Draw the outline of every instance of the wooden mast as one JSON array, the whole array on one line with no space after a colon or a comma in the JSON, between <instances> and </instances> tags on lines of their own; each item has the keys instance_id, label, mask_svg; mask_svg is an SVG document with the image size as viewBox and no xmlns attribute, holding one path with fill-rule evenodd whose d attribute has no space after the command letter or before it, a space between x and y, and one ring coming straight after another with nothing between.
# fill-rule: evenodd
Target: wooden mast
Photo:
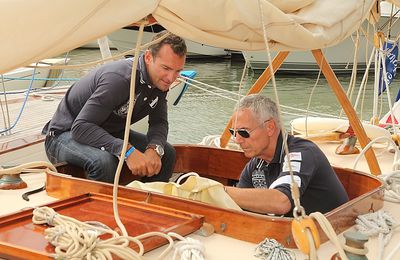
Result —
<instances>
[{"instance_id":1,"label":"wooden mast","mask_svg":"<svg viewBox=\"0 0 400 260\"><path fill-rule=\"evenodd\" d=\"M280 67L288 55L290 53L287 51L280 51L274 58L272 62L272 66L273 72L271 75L270 65L268 66L257 80L250 89L247 94L247 95L251 94L258 93L263 89L272 77L272 76ZM233 119L232 116L231 116L221 136L220 140L220 144L222 148L225 148L229 141L231 135L229 131L230 126L231 127Z\"/></svg>"},{"instance_id":2,"label":"wooden mast","mask_svg":"<svg viewBox=\"0 0 400 260\"><path fill-rule=\"evenodd\" d=\"M347 97L344 91L342 86L338 80L331 67L325 58L321 50L317 49L318 50L312 50L312 53L318 65L321 69L329 85L336 96L339 102L344 110L346 114L350 124L359 140L361 147L364 148L370 141L353 107ZM369 167L372 174L377 175L381 174L381 171L375 155L373 150L370 148L365 154L366 159Z\"/></svg>"}]
</instances>

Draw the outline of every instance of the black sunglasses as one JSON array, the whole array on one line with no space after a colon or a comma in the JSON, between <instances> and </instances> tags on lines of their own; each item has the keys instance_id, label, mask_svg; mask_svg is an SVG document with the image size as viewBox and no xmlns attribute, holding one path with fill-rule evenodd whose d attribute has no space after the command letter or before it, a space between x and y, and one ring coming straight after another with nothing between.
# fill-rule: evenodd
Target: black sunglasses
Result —
<instances>
[{"instance_id":1,"label":"black sunglasses","mask_svg":"<svg viewBox=\"0 0 400 260\"><path fill-rule=\"evenodd\" d=\"M243 129L239 129L233 130L235 129L231 128L229 130L232 136L236 137L236 133L238 133L241 137L245 138L249 138L250 137L250 133L257 129L258 128L271 119L267 119L269 120L266 120L262 123L251 130Z\"/></svg>"}]
</instances>

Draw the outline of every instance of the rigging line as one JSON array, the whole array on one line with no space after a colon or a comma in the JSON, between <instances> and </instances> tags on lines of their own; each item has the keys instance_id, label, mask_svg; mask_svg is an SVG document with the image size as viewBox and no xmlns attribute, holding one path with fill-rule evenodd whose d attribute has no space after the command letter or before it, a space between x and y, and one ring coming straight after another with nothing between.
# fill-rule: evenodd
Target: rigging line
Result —
<instances>
[{"instance_id":1,"label":"rigging line","mask_svg":"<svg viewBox=\"0 0 400 260\"><path fill-rule=\"evenodd\" d=\"M393 15L393 9L391 11L391 15L387 21L381 26L377 29L380 31L384 30L382 29L386 27L386 24L387 26L389 22L390 23L393 18L399 13L400 9L398 9ZM392 27L394 24L394 23L390 26ZM392 8L393 8L393 4L392 3ZM396 19L396 20L397 21L399 18Z\"/></svg>"},{"instance_id":2,"label":"rigging line","mask_svg":"<svg viewBox=\"0 0 400 260\"><path fill-rule=\"evenodd\" d=\"M355 87L357 74L358 58L359 47L360 39L360 35L358 29L357 31L357 35L356 40L354 45L355 47L354 49L353 64L352 72L351 76L347 93L350 103L352 103L352 99Z\"/></svg>"},{"instance_id":3,"label":"rigging line","mask_svg":"<svg viewBox=\"0 0 400 260\"><path fill-rule=\"evenodd\" d=\"M189 80L198 84L206 86L210 88L216 89L229 94L233 95L237 95L236 93L219 87L215 86L199 81L198 80L189 78L190 77L180 76L185 80L179 79L179 78L177 79L183 82L186 80L188 80ZM242 96L244 96L243 94Z\"/></svg>"},{"instance_id":4,"label":"rigging line","mask_svg":"<svg viewBox=\"0 0 400 260\"><path fill-rule=\"evenodd\" d=\"M135 101L135 90L136 74L140 50L139 46L142 41L143 37L143 32L145 24L145 21L142 21L139 28L136 45L133 63L132 66L130 88L128 110L127 112L123 143L122 149L115 175L113 187L113 207L114 217L118 226L122 232L124 236L128 235L127 231L120 218L119 215L117 199L118 193L118 187L120 174L124 163L125 154L128 146L130 129L131 122L131 118L133 113L133 109ZM169 35L170 35L168 32L165 37L159 37L163 39Z\"/></svg>"},{"instance_id":5,"label":"rigging line","mask_svg":"<svg viewBox=\"0 0 400 260\"><path fill-rule=\"evenodd\" d=\"M315 90L319 81L321 75L322 69L321 67L319 70L319 72L316 81L311 91L307 106L306 113L305 125L306 131L306 136L308 136L308 122L307 124L308 118L308 112L310 108L312 98Z\"/></svg>"},{"instance_id":6,"label":"rigging line","mask_svg":"<svg viewBox=\"0 0 400 260\"><path fill-rule=\"evenodd\" d=\"M65 70L63 69L61 69L61 71L58 77L57 77L59 80L53 83L49 88L50 89L57 87L60 83L60 79L62 79L64 75ZM65 54L64 61L64 65L66 65L69 59L68 57L70 52L69 51Z\"/></svg>"},{"instance_id":7,"label":"rigging line","mask_svg":"<svg viewBox=\"0 0 400 260\"><path fill-rule=\"evenodd\" d=\"M31 91L33 84L35 76L36 67L33 72L32 78L31 80L26 94L19 113L15 121L12 125L5 129L0 130L0 134L2 134L11 130L16 126L20 119L25 108L25 106L28 100L30 91Z\"/></svg>"},{"instance_id":8,"label":"rigging line","mask_svg":"<svg viewBox=\"0 0 400 260\"><path fill-rule=\"evenodd\" d=\"M246 59L242 73L241 79L239 84L239 88L237 94L237 105L239 104L241 96L240 91L241 93L242 87L242 86L247 69L248 61L247 59ZM233 123L233 126L236 130L238 114L237 112ZM235 134L233 137L236 138Z\"/></svg>"},{"instance_id":9,"label":"rigging line","mask_svg":"<svg viewBox=\"0 0 400 260\"><path fill-rule=\"evenodd\" d=\"M76 81L80 79L81 78L57 78L39 77L35 77L35 80L38 81ZM4 79L9 80L15 80L26 81L31 80L31 78L23 77L3 77Z\"/></svg>"},{"instance_id":10,"label":"rigging line","mask_svg":"<svg viewBox=\"0 0 400 260\"><path fill-rule=\"evenodd\" d=\"M101 64L107 61L114 60L124 57L127 55L131 55L135 53L137 48L141 49L145 49L149 47L150 45L155 44L161 41L166 37L168 36L165 35L153 41L151 41L147 43L135 48L116 55L108 58L94 61L86 63L71 65L53 65L47 66L49 65L43 66L38 65L36 66L24 66L27 68L32 68L36 67L39 68L60 69L75 69L87 67L93 67L99 64Z\"/></svg>"},{"instance_id":11,"label":"rigging line","mask_svg":"<svg viewBox=\"0 0 400 260\"><path fill-rule=\"evenodd\" d=\"M358 104L360 99L361 93L364 89L364 92L367 84L369 71L372 61L373 56L374 58L374 48L371 52L367 65L366 69L363 76L362 80L360 84L360 88L357 96L355 101L354 108L356 110L357 110Z\"/></svg>"},{"instance_id":12,"label":"rigging line","mask_svg":"<svg viewBox=\"0 0 400 260\"><path fill-rule=\"evenodd\" d=\"M285 131L284 125L280 115L281 115L279 98L277 90L276 82L275 77L272 66L272 60L268 42L264 13L262 11L262 7L261 0L258 0L259 11L262 25L264 43L266 47L269 66L270 71L272 78L271 76L273 90L275 95L275 99L277 103L278 121L280 128L283 137L286 136ZM288 163L291 180L291 195L293 199L295 207L294 210L294 214L301 212L300 219L304 214L304 208L301 206L299 196L299 189L294 179L294 176L292 166L290 163ZM287 141L283 138L283 145L286 155L289 156L289 153Z\"/></svg>"},{"instance_id":13,"label":"rigging line","mask_svg":"<svg viewBox=\"0 0 400 260\"><path fill-rule=\"evenodd\" d=\"M289 106L281 104L278 105L283 108L297 111L311 114L315 116L318 115L318 116L322 116L334 118L338 118L340 117L334 115L320 112L314 111L307 109L303 109ZM237 100L224 95L214 91L204 88L192 83L188 82L185 82L189 85L195 88L199 89L203 91L223 98L229 100L236 102ZM225 90L221 88L213 86L209 86L222 91L223 91L233 95L234 93L230 92L232 91ZM286 112L286 114L296 115L300 116L304 116L304 114L298 114L290 113ZM242 98L245 95L241 95Z\"/></svg>"},{"instance_id":14,"label":"rigging line","mask_svg":"<svg viewBox=\"0 0 400 260\"><path fill-rule=\"evenodd\" d=\"M5 106L5 110L7 111L4 111L2 99L0 99L0 103L3 117L4 123L5 128L9 128L10 124L9 110L8 107L7 95L5 93L4 96L5 102L4 100ZM3 75L1 73L2 81L3 92L6 93L4 80Z\"/></svg>"},{"instance_id":15,"label":"rigging line","mask_svg":"<svg viewBox=\"0 0 400 260\"><path fill-rule=\"evenodd\" d=\"M384 82L386 85L386 90L388 105L390 113L391 118L393 119L395 118L393 112L393 107L390 94L390 84L387 77L387 73L385 60L386 56L382 55L380 57L382 61L382 74ZM395 126L395 120L392 120L392 127L394 131L394 133L397 137L398 132L396 127ZM383 108L383 101L381 101L381 112ZM383 100L383 93L381 93L382 98Z\"/></svg>"},{"instance_id":16,"label":"rigging line","mask_svg":"<svg viewBox=\"0 0 400 260\"><path fill-rule=\"evenodd\" d=\"M46 92L47 92L52 90L57 91L65 89L63 90L70 88L70 85L63 85L65 86L51 87L35 88L31 89L30 94L30 95L35 93ZM4 92L0 93L0 97L2 95L12 95L23 94L27 93L27 90L21 90L19 91L9 91L5 93Z\"/></svg>"}]
</instances>

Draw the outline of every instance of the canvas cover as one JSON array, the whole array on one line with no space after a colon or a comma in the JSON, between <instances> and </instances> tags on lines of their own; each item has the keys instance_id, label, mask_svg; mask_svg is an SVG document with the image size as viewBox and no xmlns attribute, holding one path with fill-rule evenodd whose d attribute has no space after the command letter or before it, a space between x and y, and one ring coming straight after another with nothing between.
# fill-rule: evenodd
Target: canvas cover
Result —
<instances>
[{"instance_id":1,"label":"canvas cover","mask_svg":"<svg viewBox=\"0 0 400 260\"><path fill-rule=\"evenodd\" d=\"M134 181L127 185L129 187L141 189L179 197L204 202L216 206L229 209L242 210L224 190L224 188L222 184L216 181L207 178L201 177L197 173L189 172L180 177L188 177L184 183L180 184L178 179L177 183L173 182L155 182L145 183L138 181Z\"/></svg>"},{"instance_id":2,"label":"canvas cover","mask_svg":"<svg viewBox=\"0 0 400 260\"><path fill-rule=\"evenodd\" d=\"M372 7L376 4L376 0L248 0L193 0L189 1L171 0L61 0L54 1L41 0L1 0L0 5L1 24L0 29L1 40L0 45L0 74L45 58L50 58L94 40L151 15L163 26L170 31L187 39L213 46L237 50L265 50L262 21L264 22L271 50L308 50L328 47L337 44L354 32L369 15ZM261 11L264 19L261 19Z\"/></svg>"}]
</instances>

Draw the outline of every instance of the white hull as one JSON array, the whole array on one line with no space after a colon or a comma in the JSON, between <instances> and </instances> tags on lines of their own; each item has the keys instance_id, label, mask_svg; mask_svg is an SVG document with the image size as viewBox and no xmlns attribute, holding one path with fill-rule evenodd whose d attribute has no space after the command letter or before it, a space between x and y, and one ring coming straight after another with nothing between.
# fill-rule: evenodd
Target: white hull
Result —
<instances>
[{"instance_id":1,"label":"white hull","mask_svg":"<svg viewBox=\"0 0 400 260\"><path fill-rule=\"evenodd\" d=\"M353 60L355 53L355 48L356 34L354 33L352 37L349 37L337 45L323 49L325 57L332 67L336 74L348 74L352 72L353 66ZM281 66L278 72L291 73L316 73L320 70L315 59L310 51L292 51ZM373 48L373 33L372 26L365 22L362 27L365 32L370 32L370 36L367 37L361 33L360 34L359 44L357 56L357 71L364 72L367 66L370 55ZM244 51L242 52L245 59L253 70L264 70L268 65L268 55L266 50L264 51ZM389 21L388 17L390 17L391 7L388 3L382 1L381 5L382 11L382 15L377 27L378 28L382 27ZM395 39L400 32L400 27L397 23L390 31L391 39ZM271 52L271 56L272 60L276 56L277 52ZM387 37L386 30L384 32ZM397 20L394 18L393 22Z\"/></svg>"},{"instance_id":2,"label":"white hull","mask_svg":"<svg viewBox=\"0 0 400 260\"><path fill-rule=\"evenodd\" d=\"M214 47L199 43L188 40L186 40L186 43L188 50L187 58L192 58L217 57L229 57L229 52L221 48ZM113 45L117 47L119 51L125 51L136 48L135 47L138 31L133 29L123 28L112 33L108 36L111 41ZM150 42L153 37L156 34L152 32L144 32L143 39L143 43Z\"/></svg>"},{"instance_id":3,"label":"white hull","mask_svg":"<svg viewBox=\"0 0 400 260\"><path fill-rule=\"evenodd\" d=\"M35 79L32 84L32 88L41 88L47 85L51 85L54 81L49 81L45 78L57 78L60 74L60 70L55 70L44 68L30 68L22 67L6 73L1 77L0 75L0 87L3 88L3 82L6 91L26 90L30 85L30 80L34 74ZM56 64L63 64L69 61L61 58L56 58L52 59L48 59L44 60L38 63L38 66L48 66ZM37 64L31 64L33 66Z\"/></svg>"}]
</instances>

